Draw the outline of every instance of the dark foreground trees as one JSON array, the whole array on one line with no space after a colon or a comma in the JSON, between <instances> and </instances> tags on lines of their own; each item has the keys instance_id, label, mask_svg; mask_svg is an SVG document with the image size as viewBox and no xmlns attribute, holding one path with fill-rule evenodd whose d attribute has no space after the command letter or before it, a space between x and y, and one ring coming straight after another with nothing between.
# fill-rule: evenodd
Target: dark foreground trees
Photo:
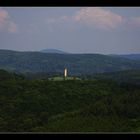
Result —
<instances>
[{"instance_id":1,"label":"dark foreground trees","mask_svg":"<svg viewBox=\"0 0 140 140\"><path fill-rule=\"evenodd\" d=\"M4 73L2 76L5 74L5 78L2 80L0 80L0 131L3 132L69 132L88 132L86 131L95 132L140 132L140 89L138 86L134 87L133 85L129 84L129 88L125 85L121 85L115 82L106 80L98 80L60 81L36 80L28 80L21 76L15 75L8 73Z\"/></svg>"}]
</instances>

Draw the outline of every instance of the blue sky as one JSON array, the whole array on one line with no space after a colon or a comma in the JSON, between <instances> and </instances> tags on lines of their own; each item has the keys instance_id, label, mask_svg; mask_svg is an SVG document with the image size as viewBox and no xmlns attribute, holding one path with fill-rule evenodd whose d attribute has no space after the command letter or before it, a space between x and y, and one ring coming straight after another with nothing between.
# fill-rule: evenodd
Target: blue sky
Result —
<instances>
[{"instance_id":1,"label":"blue sky","mask_svg":"<svg viewBox=\"0 0 140 140\"><path fill-rule=\"evenodd\" d=\"M27 7L0 7L0 49L6 49L24 51L38 51L47 48L60 49L67 52L74 53L88 53L117 54L140 53L140 8L138 7L90 7Z\"/></svg>"}]
</instances>

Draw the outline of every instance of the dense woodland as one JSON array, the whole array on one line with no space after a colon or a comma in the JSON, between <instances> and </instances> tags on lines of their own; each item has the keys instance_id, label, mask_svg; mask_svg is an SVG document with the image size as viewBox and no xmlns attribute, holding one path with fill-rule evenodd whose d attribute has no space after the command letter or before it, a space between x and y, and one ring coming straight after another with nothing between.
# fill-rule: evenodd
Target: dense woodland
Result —
<instances>
[{"instance_id":1,"label":"dense woodland","mask_svg":"<svg viewBox=\"0 0 140 140\"><path fill-rule=\"evenodd\" d=\"M8 72L4 70L0 70L0 132L140 132L140 86L138 86L140 79L137 78L135 82L128 83L127 80L122 82L117 80L96 77L88 79L88 77L84 78L81 77L82 80L53 81L48 80L47 76L42 79L37 77L33 78L28 78L26 74L26 76ZM133 77L135 75L131 73L129 77ZM138 76L138 70L137 73Z\"/></svg>"}]
</instances>

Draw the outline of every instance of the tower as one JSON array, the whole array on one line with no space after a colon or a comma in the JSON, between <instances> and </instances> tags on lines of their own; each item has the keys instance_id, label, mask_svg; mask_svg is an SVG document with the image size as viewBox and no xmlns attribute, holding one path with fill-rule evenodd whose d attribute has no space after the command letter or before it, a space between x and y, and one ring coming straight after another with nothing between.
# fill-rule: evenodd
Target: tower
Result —
<instances>
[{"instance_id":1,"label":"tower","mask_svg":"<svg viewBox=\"0 0 140 140\"><path fill-rule=\"evenodd\" d=\"M64 77L67 77L67 68L65 68L64 71Z\"/></svg>"}]
</instances>

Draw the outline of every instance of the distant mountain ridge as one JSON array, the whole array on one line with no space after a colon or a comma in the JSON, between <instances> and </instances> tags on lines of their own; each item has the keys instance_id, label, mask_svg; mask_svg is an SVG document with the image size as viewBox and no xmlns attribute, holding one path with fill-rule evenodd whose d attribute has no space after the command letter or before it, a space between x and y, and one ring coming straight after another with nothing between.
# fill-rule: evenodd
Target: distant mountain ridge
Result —
<instances>
[{"instance_id":1,"label":"distant mountain ridge","mask_svg":"<svg viewBox=\"0 0 140 140\"><path fill-rule=\"evenodd\" d=\"M63 74L64 67L68 67L68 75L90 75L96 73L112 72L116 71L140 69L140 61L131 60L124 58L111 56L99 54L64 54L35 52L23 52L4 50L0 50L0 69L5 69L9 71L19 72L23 73L30 72L34 73L38 72L55 73L61 73Z\"/></svg>"},{"instance_id":2,"label":"distant mountain ridge","mask_svg":"<svg viewBox=\"0 0 140 140\"><path fill-rule=\"evenodd\" d=\"M140 54L124 54L120 55L111 55L109 56L114 56L128 59L135 60L140 60Z\"/></svg>"},{"instance_id":3,"label":"distant mountain ridge","mask_svg":"<svg viewBox=\"0 0 140 140\"><path fill-rule=\"evenodd\" d=\"M54 53L60 54L64 54L68 53L57 49L44 49L39 52L48 53Z\"/></svg>"}]
</instances>

